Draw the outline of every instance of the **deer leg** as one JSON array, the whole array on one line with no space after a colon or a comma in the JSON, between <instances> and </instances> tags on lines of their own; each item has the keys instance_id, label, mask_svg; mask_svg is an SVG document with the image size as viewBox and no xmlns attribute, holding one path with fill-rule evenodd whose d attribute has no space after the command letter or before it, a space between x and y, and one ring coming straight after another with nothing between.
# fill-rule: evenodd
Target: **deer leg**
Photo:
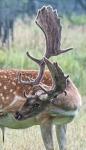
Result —
<instances>
[{"instance_id":1,"label":"deer leg","mask_svg":"<svg viewBox=\"0 0 86 150\"><path fill-rule=\"evenodd\" d=\"M66 147L66 135L67 125L65 123L64 125L60 125L56 126L56 133L59 146L59 149L62 150L67 150Z\"/></svg>"},{"instance_id":2,"label":"deer leg","mask_svg":"<svg viewBox=\"0 0 86 150\"><path fill-rule=\"evenodd\" d=\"M49 123L51 122L48 123L41 125L40 124L41 132L43 140L46 150L54 150L53 142L52 131L52 125Z\"/></svg>"}]
</instances>

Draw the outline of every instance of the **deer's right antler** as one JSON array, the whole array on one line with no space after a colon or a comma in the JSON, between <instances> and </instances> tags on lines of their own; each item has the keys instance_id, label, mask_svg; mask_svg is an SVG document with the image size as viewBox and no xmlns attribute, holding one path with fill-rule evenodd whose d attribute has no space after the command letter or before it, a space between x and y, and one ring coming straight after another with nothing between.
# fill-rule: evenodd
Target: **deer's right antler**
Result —
<instances>
[{"instance_id":1,"label":"deer's right antler","mask_svg":"<svg viewBox=\"0 0 86 150\"><path fill-rule=\"evenodd\" d=\"M40 27L44 34L46 39L46 52L44 56L45 57L48 59L52 56L56 56L66 52L72 49L73 48L69 48L65 50L60 50L61 36L61 29L60 18L58 16L57 11L52 9L53 8L49 6L47 7L44 6L43 8L38 11L38 13L35 23L36 21L36 24ZM40 70L38 75L36 79L32 81L33 80L27 81L23 81L20 76L20 79L21 83L26 84L36 85L39 84L42 79L45 68L45 63L44 58L40 60L37 59L33 57L27 52L27 56L35 62L40 66Z\"/></svg>"}]
</instances>

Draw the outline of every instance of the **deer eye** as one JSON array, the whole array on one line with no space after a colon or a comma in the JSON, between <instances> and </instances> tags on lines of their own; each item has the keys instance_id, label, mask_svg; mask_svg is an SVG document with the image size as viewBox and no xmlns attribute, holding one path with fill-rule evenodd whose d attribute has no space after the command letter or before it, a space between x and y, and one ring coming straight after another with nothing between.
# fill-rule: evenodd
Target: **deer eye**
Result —
<instances>
[{"instance_id":1,"label":"deer eye","mask_svg":"<svg viewBox=\"0 0 86 150\"><path fill-rule=\"evenodd\" d=\"M40 105L37 103L36 102L33 106L33 109L39 109Z\"/></svg>"}]
</instances>

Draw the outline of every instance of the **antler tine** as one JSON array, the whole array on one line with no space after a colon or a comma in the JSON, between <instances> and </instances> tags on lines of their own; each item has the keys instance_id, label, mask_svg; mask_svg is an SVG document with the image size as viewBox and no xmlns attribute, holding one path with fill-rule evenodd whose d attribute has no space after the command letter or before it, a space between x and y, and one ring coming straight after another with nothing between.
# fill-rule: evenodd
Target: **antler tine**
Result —
<instances>
[{"instance_id":1,"label":"antler tine","mask_svg":"<svg viewBox=\"0 0 86 150\"><path fill-rule=\"evenodd\" d=\"M35 85L39 84L39 83L42 79L45 68L45 63L42 58L41 60L40 60L33 57L27 52L28 53L26 53L28 57L38 64L40 66L40 70L36 79L32 81L28 81L28 84Z\"/></svg>"},{"instance_id":2,"label":"antler tine","mask_svg":"<svg viewBox=\"0 0 86 150\"><path fill-rule=\"evenodd\" d=\"M68 48L64 50L59 50L57 51L57 55L59 55L63 53L67 52L71 50L73 50L73 48Z\"/></svg>"},{"instance_id":3,"label":"antler tine","mask_svg":"<svg viewBox=\"0 0 86 150\"><path fill-rule=\"evenodd\" d=\"M40 70L36 79L35 80L31 79L27 81L22 80L21 75L20 73L18 77L18 82L24 84L29 85L27 84L31 85L35 85L39 84L39 83L42 79L45 68L45 63L43 59L40 60L33 57L28 53L30 52L28 52L26 53L29 58L35 62L40 66Z\"/></svg>"},{"instance_id":4,"label":"antler tine","mask_svg":"<svg viewBox=\"0 0 86 150\"><path fill-rule=\"evenodd\" d=\"M39 65L43 63L43 60L40 60L33 57L28 53L30 52L26 52L27 56Z\"/></svg>"}]
</instances>

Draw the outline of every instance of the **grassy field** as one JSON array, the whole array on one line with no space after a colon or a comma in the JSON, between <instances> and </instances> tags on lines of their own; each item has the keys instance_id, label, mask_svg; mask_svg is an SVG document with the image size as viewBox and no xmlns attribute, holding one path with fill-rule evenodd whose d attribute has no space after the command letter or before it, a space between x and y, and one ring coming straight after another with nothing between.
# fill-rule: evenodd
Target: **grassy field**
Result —
<instances>
[{"instance_id":1,"label":"grassy field","mask_svg":"<svg viewBox=\"0 0 86 150\"><path fill-rule=\"evenodd\" d=\"M61 66L66 74L69 74L72 79L76 85L79 89L82 96L83 105L81 111L79 115L72 123L68 125L68 130L67 134L68 138L68 150L86 150L86 114L85 116L86 108L86 97L83 95L86 95L86 26L85 24L81 25L73 25L63 19L62 20L62 42L61 40L62 46L61 44L62 49L73 47L74 49L68 53L58 57L59 58L52 58L52 60L57 61ZM38 66L33 63L32 62L32 61L28 59L26 55L26 51L28 51L33 55L38 58L42 58L45 48L45 39L43 34L40 30L34 23L33 21L29 24L26 22L25 24L23 23L19 20L15 25L15 40L13 44L8 51L5 47L0 49L0 68L6 69L7 68L31 69L37 69ZM2 141L2 137L0 133L0 143L1 147L0 150L45 150L42 140L39 128L40 127L36 126L29 129L21 130L12 130L6 129L5 140L5 144L3 145ZM58 145L57 144L56 137L55 139L55 150L57 150ZM55 137L55 133L54 131L54 135Z\"/></svg>"}]
</instances>

